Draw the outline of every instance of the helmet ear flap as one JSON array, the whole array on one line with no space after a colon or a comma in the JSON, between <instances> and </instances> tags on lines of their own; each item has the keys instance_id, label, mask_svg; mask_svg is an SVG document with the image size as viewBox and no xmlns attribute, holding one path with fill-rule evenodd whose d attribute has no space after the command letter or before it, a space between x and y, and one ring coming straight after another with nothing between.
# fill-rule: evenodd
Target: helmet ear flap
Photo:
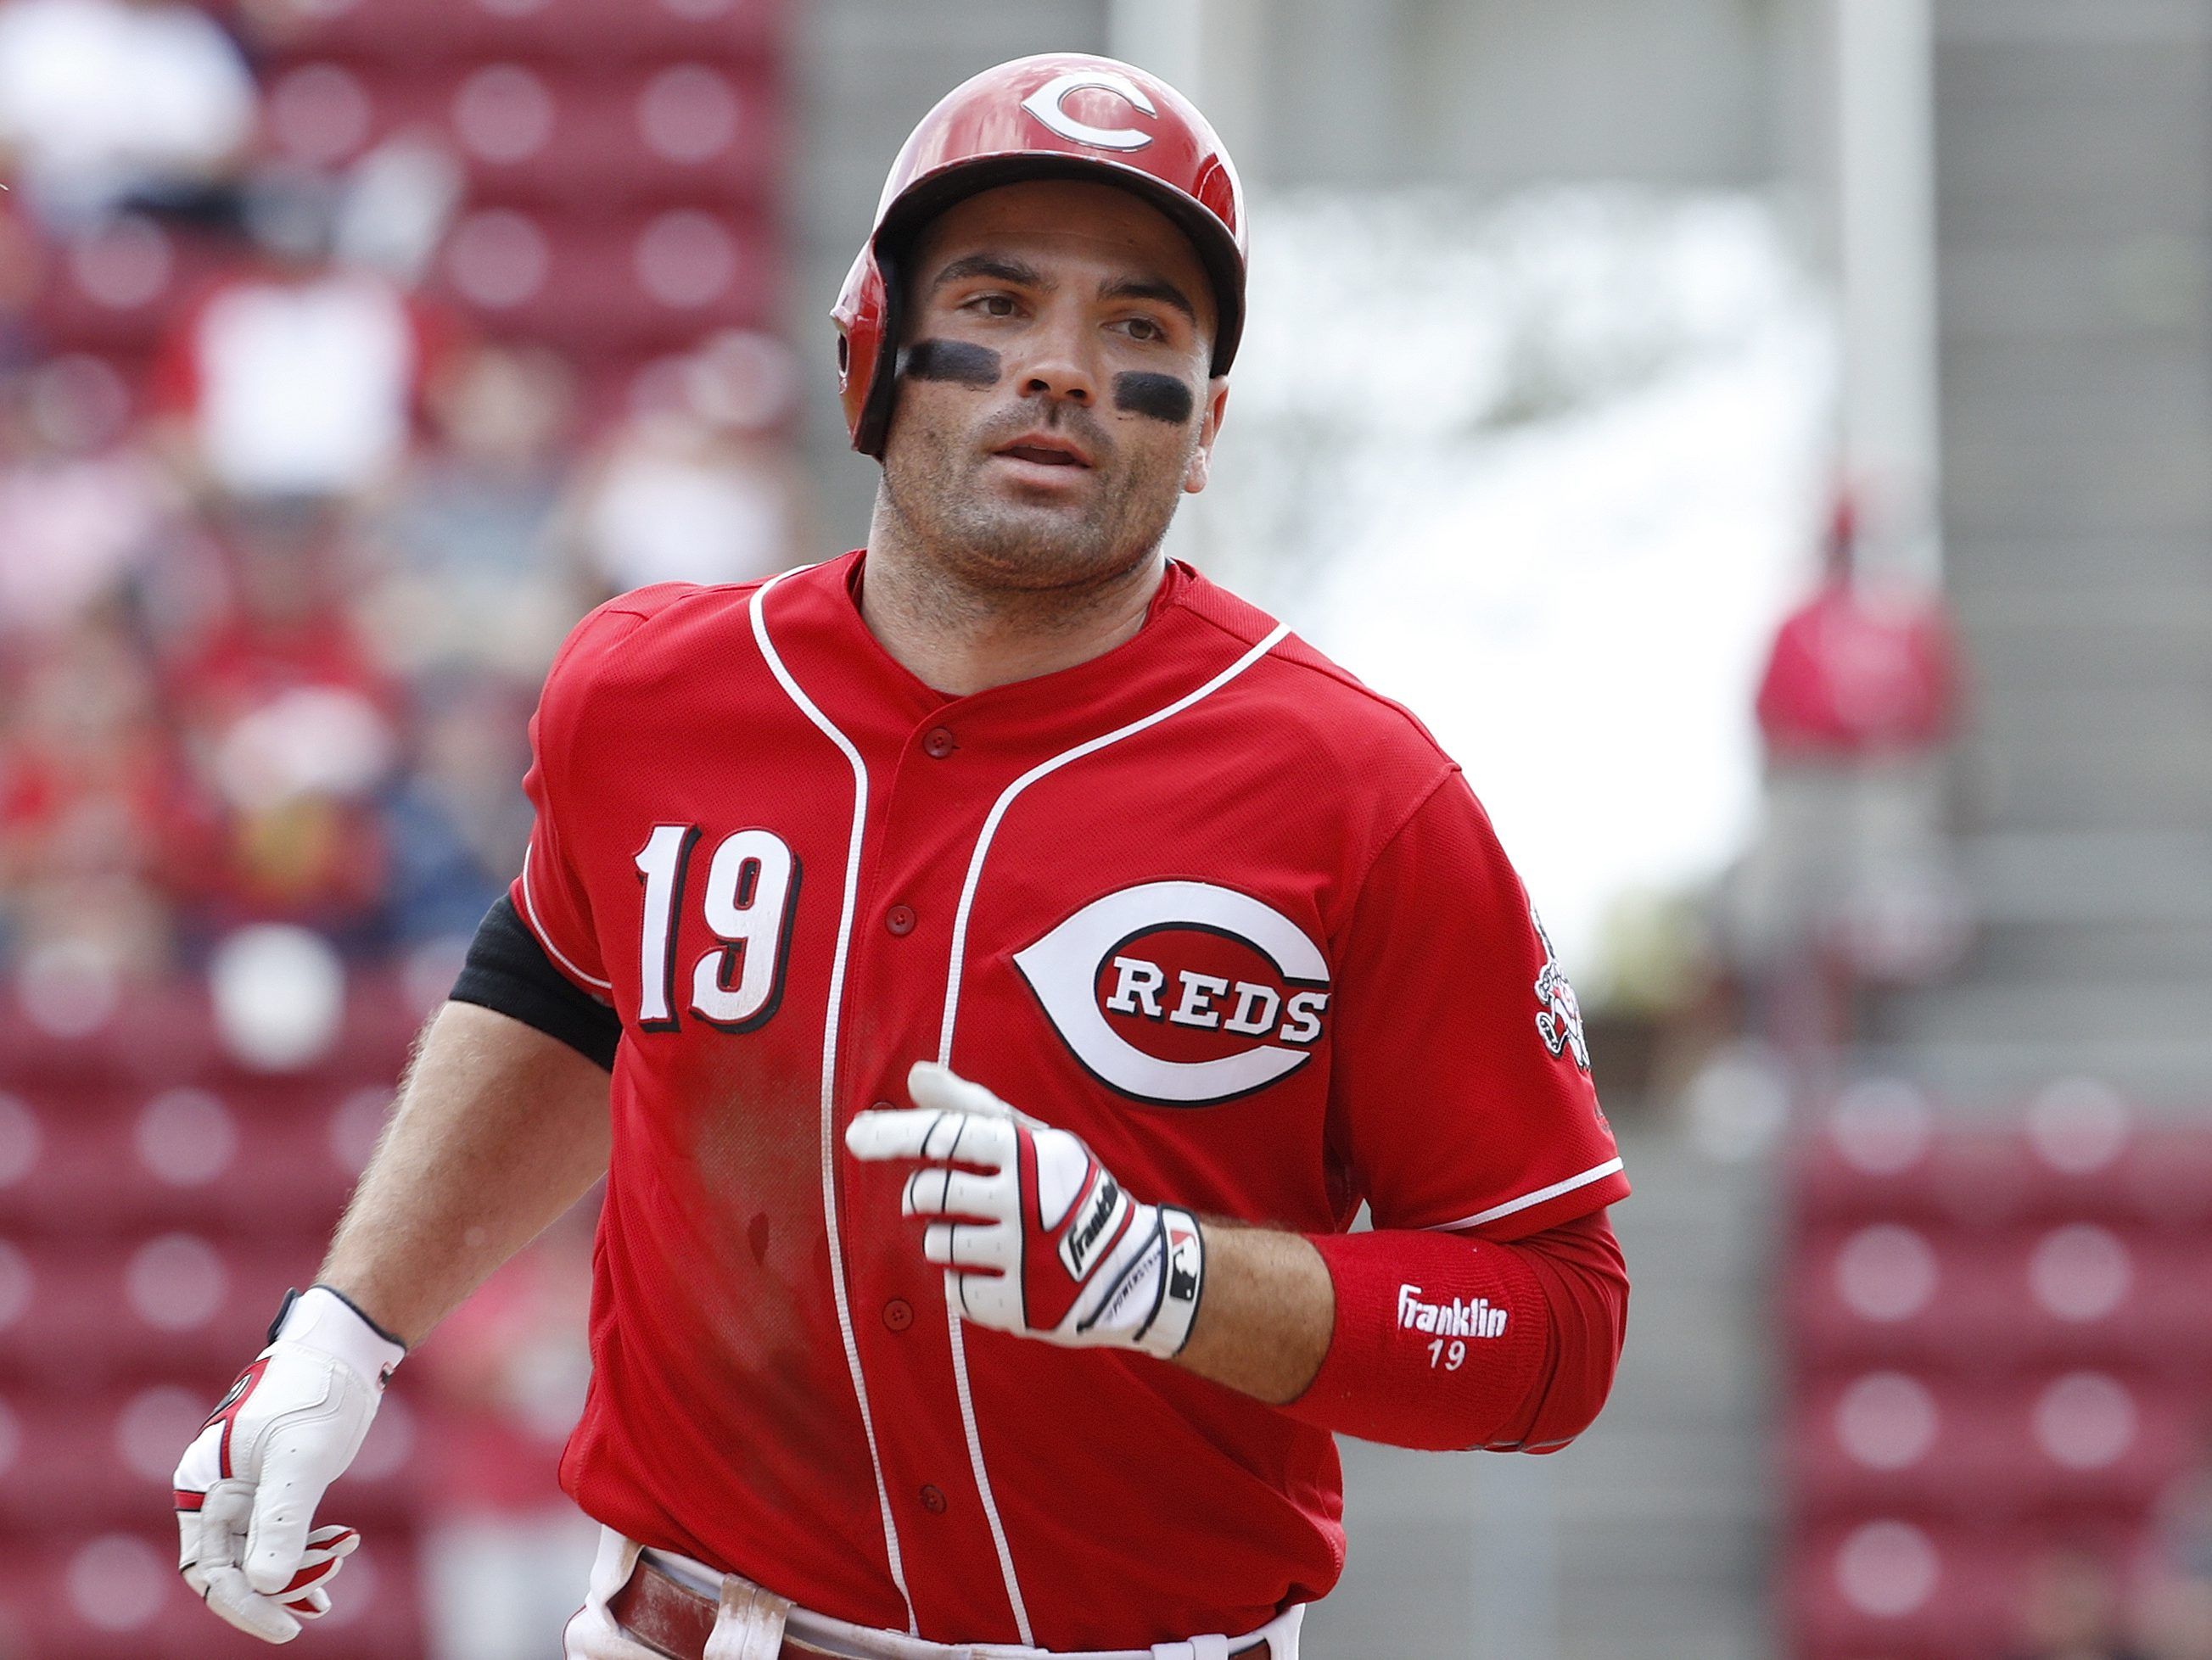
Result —
<instances>
[{"instance_id":1,"label":"helmet ear flap","mask_svg":"<svg viewBox=\"0 0 2212 1660\"><path fill-rule=\"evenodd\" d=\"M900 260L892 251L879 247L874 253L881 286L880 324L871 374L853 430L853 448L881 461L896 395L897 369L903 326Z\"/></svg>"}]
</instances>

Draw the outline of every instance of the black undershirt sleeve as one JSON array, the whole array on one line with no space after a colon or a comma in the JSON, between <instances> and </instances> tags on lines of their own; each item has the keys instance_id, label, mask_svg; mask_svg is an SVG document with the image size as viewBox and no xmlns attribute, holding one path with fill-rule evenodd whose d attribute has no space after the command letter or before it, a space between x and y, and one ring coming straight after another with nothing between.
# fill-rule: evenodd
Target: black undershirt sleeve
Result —
<instances>
[{"instance_id":1,"label":"black undershirt sleeve","mask_svg":"<svg viewBox=\"0 0 2212 1660\"><path fill-rule=\"evenodd\" d=\"M509 897L502 894L490 908L472 940L466 959L450 995L451 1000L477 1004L511 1016L566 1044L605 1069L611 1070L622 1029L620 1019L611 1008L575 985L553 963L519 917Z\"/></svg>"}]
</instances>

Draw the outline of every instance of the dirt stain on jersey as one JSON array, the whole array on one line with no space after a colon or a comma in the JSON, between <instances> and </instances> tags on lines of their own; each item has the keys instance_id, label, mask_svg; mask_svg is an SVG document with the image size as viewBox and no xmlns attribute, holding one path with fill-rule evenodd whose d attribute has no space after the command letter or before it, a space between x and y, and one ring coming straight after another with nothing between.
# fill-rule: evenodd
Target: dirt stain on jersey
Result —
<instances>
[{"instance_id":1,"label":"dirt stain on jersey","mask_svg":"<svg viewBox=\"0 0 2212 1660\"><path fill-rule=\"evenodd\" d=\"M822 1209L819 1097L812 1081L775 1077L751 1054L716 1056L687 1081L686 1093L695 1103L687 1129L694 1178L690 1189L703 1209L702 1230L719 1242L732 1275L757 1283L763 1271L803 1295L799 1281L826 1263L826 1227ZM714 1045L738 1052L755 1047L744 1039Z\"/></svg>"},{"instance_id":2,"label":"dirt stain on jersey","mask_svg":"<svg viewBox=\"0 0 2212 1660\"><path fill-rule=\"evenodd\" d=\"M775 1426L775 1440L817 1447L833 1463L850 1445L864 1448L850 1382L836 1343L823 1342L823 1324L834 1306L820 1172L820 1100L815 1079L778 1075L772 1059L754 1039L738 1037L704 1045L675 1085L688 1110L672 1122L666 1156L691 1168L670 1171L666 1191L677 1200L696 1253L696 1270L681 1273L660 1294L689 1305L682 1322L700 1336L702 1351L690 1362L695 1378L713 1380L706 1397L743 1400L738 1422ZM820 1496L786 1490L789 1461L757 1452L746 1436L709 1435L714 1463L757 1500L809 1516ZM864 1452L846 1475L865 1486L870 1479ZM702 1415L711 1426L714 1412L702 1402Z\"/></svg>"}]
</instances>

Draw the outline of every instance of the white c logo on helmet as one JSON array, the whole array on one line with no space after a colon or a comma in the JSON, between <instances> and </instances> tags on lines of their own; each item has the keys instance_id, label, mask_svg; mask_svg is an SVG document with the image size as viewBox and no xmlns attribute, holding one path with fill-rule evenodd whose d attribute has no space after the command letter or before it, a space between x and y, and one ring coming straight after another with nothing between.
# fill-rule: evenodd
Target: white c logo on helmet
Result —
<instances>
[{"instance_id":1,"label":"white c logo on helmet","mask_svg":"<svg viewBox=\"0 0 2212 1660\"><path fill-rule=\"evenodd\" d=\"M1162 1105L1196 1106L1231 1100L1273 1083L1310 1062L1329 998L1329 966L1323 953L1295 922L1256 898L1212 883L1184 880L1153 881L1117 891L1091 901L1012 958L1055 1028L1085 1069L1115 1090ZM1198 973L1174 974L1143 942L1169 931L1219 936L1250 950L1255 981ZM1109 1009L1137 1030L1151 1022L1218 1034L1234 1046L1207 1059L1170 1059L1139 1048L1107 1016ZM1116 989L1101 1007L1101 976Z\"/></svg>"},{"instance_id":2,"label":"white c logo on helmet","mask_svg":"<svg viewBox=\"0 0 2212 1660\"><path fill-rule=\"evenodd\" d=\"M1152 143L1152 135L1133 128L1103 129L1078 120L1064 110L1064 100L1073 92L1087 88L1114 93L1147 116L1157 115L1156 106L1144 90L1124 76L1109 70L1074 70L1053 78L1023 101L1022 106L1056 134L1071 141L1107 149L1133 152Z\"/></svg>"}]
</instances>

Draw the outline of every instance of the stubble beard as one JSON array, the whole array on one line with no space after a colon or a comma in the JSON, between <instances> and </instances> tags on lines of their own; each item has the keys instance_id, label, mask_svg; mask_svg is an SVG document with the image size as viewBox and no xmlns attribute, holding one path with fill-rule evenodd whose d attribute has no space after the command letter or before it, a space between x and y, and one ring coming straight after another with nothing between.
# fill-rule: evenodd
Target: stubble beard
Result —
<instances>
[{"instance_id":1,"label":"stubble beard","mask_svg":"<svg viewBox=\"0 0 2212 1660\"><path fill-rule=\"evenodd\" d=\"M1184 454L1169 476L1102 477L1088 512L1074 505L1024 501L987 482L981 457L955 466L948 457L962 445L935 443L908 447L898 458L886 457L881 491L884 505L912 545L926 551L932 565L975 595L1057 597L1065 601L1109 591L1153 559L1176 512Z\"/></svg>"}]
</instances>

